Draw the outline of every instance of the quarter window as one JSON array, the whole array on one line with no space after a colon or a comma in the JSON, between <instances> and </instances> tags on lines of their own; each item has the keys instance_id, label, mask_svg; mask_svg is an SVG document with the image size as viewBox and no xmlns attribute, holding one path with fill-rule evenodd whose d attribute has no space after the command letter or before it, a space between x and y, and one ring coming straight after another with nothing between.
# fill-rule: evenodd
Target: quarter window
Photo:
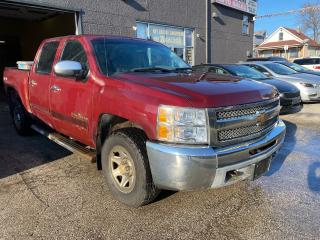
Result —
<instances>
[{"instance_id":1,"label":"quarter window","mask_svg":"<svg viewBox=\"0 0 320 240\"><path fill-rule=\"evenodd\" d=\"M57 49L59 45L59 42L49 42L45 44L44 44L42 48L38 63L36 67L36 72L42 74L50 74L52 70L52 66L54 61Z\"/></svg>"}]
</instances>

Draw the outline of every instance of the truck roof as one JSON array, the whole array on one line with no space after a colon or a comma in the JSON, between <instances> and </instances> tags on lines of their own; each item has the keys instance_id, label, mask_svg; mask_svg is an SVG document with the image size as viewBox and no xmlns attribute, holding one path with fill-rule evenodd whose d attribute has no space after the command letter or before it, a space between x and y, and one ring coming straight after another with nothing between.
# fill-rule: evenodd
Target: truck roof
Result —
<instances>
[{"instance_id":1,"label":"truck roof","mask_svg":"<svg viewBox=\"0 0 320 240\"><path fill-rule=\"evenodd\" d=\"M151 42L155 42L155 41L147 39L148 40L134 37L121 36L115 35L108 35L90 34L83 34L79 35L69 35L57 37L45 39L44 41L55 41L53 40L59 41L70 38L77 39L83 39L90 40L103 37L107 39L122 40L134 40Z\"/></svg>"}]
</instances>

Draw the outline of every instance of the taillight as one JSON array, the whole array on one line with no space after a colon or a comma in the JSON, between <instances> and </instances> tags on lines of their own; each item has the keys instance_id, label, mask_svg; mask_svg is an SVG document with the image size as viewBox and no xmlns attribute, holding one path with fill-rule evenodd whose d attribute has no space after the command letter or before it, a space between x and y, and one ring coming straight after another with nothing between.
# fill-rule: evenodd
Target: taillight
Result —
<instances>
[{"instance_id":1,"label":"taillight","mask_svg":"<svg viewBox=\"0 0 320 240\"><path fill-rule=\"evenodd\" d=\"M316 66L313 66L314 69L320 70L320 65Z\"/></svg>"}]
</instances>

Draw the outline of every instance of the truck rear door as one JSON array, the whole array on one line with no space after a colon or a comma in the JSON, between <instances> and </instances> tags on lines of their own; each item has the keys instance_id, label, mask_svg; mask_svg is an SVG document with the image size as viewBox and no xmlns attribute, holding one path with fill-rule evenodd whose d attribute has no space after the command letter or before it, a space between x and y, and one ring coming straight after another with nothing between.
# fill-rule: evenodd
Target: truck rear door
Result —
<instances>
[{"instance_id":1,"label":"truck rear door","mask_svg":"<svg viewBox=\"0 0 320 240\"><path fill-rule=\"evenodd\" d=\"M92 82L89 74L87 79L79 80L72 78L55 75L51 83L50 102L50 110L54 120L54 128L60 132L84 143L89 144L90 140L89 133L89 121L91 117L92 105ZM60 56L58 61L68 60L80 62L83 67L88 68L88 64L87 53L86 53L82 43L76 39L72 40L69 39L65 42Z\"/></svg>"},{"instance_id":2,"label":"truck rear door","mask_svg":"<svg viewBox=\"0 0 320 240\"><path fill-rule=\"evenodd\" d=\"M29 85L29 96L30 106L33 113L47 124L52 125L52 124L49 106L49 100L50 84L52 77L52 70L57 50L59 45L59 41L52 41L48 42L45 42L41 47L40 53L36 57L35 62L30 74Z\"/></svg>"}]
</instances>

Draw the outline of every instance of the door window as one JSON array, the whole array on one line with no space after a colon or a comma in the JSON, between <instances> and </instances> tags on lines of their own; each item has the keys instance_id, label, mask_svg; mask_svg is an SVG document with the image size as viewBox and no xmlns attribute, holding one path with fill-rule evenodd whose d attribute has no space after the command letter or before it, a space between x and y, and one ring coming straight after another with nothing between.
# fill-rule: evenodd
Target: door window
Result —
<instances>
[{"instance_id":1,"label":"door window","mask_svg":"<svg viewBox=\"0 0 320 240\"><path fill-rule=\"evenodd\" d=\"M86 69L88 68L87 57L87 56L84 49L82 45L79 41L73 40L69 41L68 41L65 46L60 60L63 61L63 60L76 61L80 63Z\"/></svg>"},{"instance_id":2,"label":"door window","mask_svg":"<svg viewBox=\"0 0 320 240\"><path fill-rule=\"evenodd\" d=\"M52 67L56 53L59 43L60 42L49 42L45 44L44 44L42 48L40 57L38 63L36 67L36 72L42 74L50 74L52 69Z\"/></svg>"}]
</instances>

